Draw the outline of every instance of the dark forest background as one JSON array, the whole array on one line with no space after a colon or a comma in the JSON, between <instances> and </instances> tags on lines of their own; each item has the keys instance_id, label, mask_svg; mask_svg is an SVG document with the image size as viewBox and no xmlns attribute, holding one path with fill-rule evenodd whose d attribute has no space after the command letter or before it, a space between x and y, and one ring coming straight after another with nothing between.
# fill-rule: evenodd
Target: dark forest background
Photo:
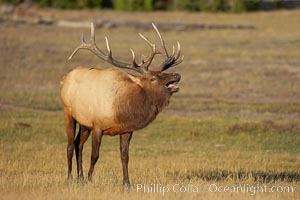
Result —
<instances>
[{"instance_id":1,"label":"dark forest background","mask_svg":"<svg viewBox=\"0 0 300 200\"><path fill-rule=\"evenodd\" d=\"M0 3L20 4L26 2L34 4L43 7L52 7L64 9L98 8L105 9L111 9L129 11L143 11L164 10L168 10L172 11L176 10L213 12L233 12L237 13L240 12L260 10L289 9L293 8L300 7L300 0L0 0Z\"/></svg>"}]
</instances>

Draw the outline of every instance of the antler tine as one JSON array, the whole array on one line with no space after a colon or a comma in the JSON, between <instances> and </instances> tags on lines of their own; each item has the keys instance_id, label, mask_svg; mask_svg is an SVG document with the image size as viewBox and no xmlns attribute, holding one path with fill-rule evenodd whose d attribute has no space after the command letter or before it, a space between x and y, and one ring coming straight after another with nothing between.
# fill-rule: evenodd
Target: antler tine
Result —
<instances>
[{"instance_id":1,"label":"antler tine","mask_svg":"<svg viewBox=\"0 0 300 200\"><path fill-rule=\"evenodd\" d=\"M138 68L144 72L142 73L147 73L148 71L148 67L143 66L144 62L143 60L141 64L137 64L136 62L134 50L132 49L130 49L132 56L132 63L134 68Z\"/></svg>"},{"instance_id":2,"label":"antler tine","mask_svg":"<svg viewBox=\"0 0 300 200\"><path fill-rule=\"evenodd\" d=\"M175 46L173 45L171 57L174 57L175 53Z\"/></svg>"},{"instance_id":3,"label":"antler tine","mask_svg":"<svg viewBox=\"0 0 300 200\"><path fill-rule=\"evenodd\" d=\"M138 33L141 38L151 47L154 48L152 47L156 44L151 43L143 34L139 33Z\"/></svg>"},{"instance_id":4,"label":"antler tine","mask_svg":"<svg viewBox=\"0 0 300 200\"><path fill-rule=\"evenodd\" d=\"M180 59L181 51L181 47L179 42L177 40L177 47L178 45L177 49L178 48L175 57L174 55L175 61L176 62L172 65L175 66L181 63L184 59L184 54Z\"/></svg>"},{"instance_id":5,"label":"antler tine","mask_svg":"<svg viewBox=\"0 0 300 200\"><path fill-rule=\"evenodd\" d=\"M108 53L108 56L111 57L112 57L112 53L110 47L109 42L107 37L105 37L106 45Z\"/></svg>"},{"instance_id":6,"label":"antler tine","mask_svg":"<svg viewBox=\"0 0 300 200\"><path fill-rule=\"evenodd\" d=\"M82 33L81 36L81 44L86 44L84 36L84 33Z\"/></svg>"},{"instance_id":7,"label":"antler tine","mask_svg":"<svg viewBox=\"0 0 300 200\"><path fill-rule=\"evenodd\" d=\"M145 62L146 56L142 54L141 57L142 57L141 62L143 65Z\"/></svg>"},{"instance_id":8,"label":"antler tine","mask_svg":"<svg viewBox=\"0 0 300 200\"><path fill-rule=\"evenodd\" d=\"M134 63L135 61L135 51L134 53L133 49L130 48L130 50L132 54L132 59Z\"/></svg>"},{"instance_id":9,"label":"antler tine","mask_svg":"<svg viewBox=\"0 0 300 200\"><path fill-rule=\"evenodd\" d=\"M179 42L177 40L177 50L175 58L176 61L180 56L181 52L181 47Z\"/></svg>"},{"instance_id":10,"label":"antler tine","mask_svg":"<svg viewBox=\"0 0 300 200\"><path fill-rule=\"evenodd\" d=\"M175 66L181 63L184 59L184 54L180 59L175 62L173 66Z\"/></svg>"},{"instance_id":11,"label":"antler tine","mask_svg":"<svg viewBox=\"0 0 300 200\"><path fill-rule=\"evenodd\" d=\"M68 61L72 59L75 54L76 54L79 49L80 48L76 48L69 57L68 60Z\"/></svg>"},{"instance_id":12,"label":"antler tine","mask_svg":"<svg viewBox=\"0 0 300 200\"><path fill-rule=\"evenodd\" d=\"M136 58L134 50L130 48L130 50L132 54L132 66L137 69L139 69L143 71L143 73L147 73L148 69L149 68L142 67L143 62L143 60L141 65L140 63L140 65L136 63Z\"/></svg>"},{"instance_id":13,"label":"antler tine","mask_svg":"<svg viewBox=\"0 0 300 200\"><path fill-rule=\"evenodd\" d=\"M153 22L152 25L156 32L159 37L163 51L165 52L163 52L167 58L168 57L169 57L168 53L166 49L164 41L161 34L158 29Z\"/></svg>"},{"instance_id":14,"label":"antler tine","mask_svg":"<svg viewBox=\"0 0 300 200\"><path fill-rule=\"evenodd\" d=\"M136 68L140 66L136 63L136 58L134 50L130 48L130 50L132 54L132 60L133 66Z\"/></svg>"},{"instance_id":15,"label":"antler tine","mask_svg":"<svg viewBox=\"0 0 300 200\"><path fill-rule=\"evenodd\" d=\"M91 41L94 46L95 43L95 30L93 22L91 22Z\"/></svg>"},{"instance_id":16,"label":"antler tine","mask_svg":"<svg viewBox=\"0 0 300 200\"><path fill-rule=\"evenodd\" d=\"M81 46L84 46L86 43L84 38L84 34L82 32L81 37L81 45L76 48L75 49L70 56L69 55L68 61L72 59L75 54L76 54L79 49L81 49Z\"/></svg>"}]
</instances>

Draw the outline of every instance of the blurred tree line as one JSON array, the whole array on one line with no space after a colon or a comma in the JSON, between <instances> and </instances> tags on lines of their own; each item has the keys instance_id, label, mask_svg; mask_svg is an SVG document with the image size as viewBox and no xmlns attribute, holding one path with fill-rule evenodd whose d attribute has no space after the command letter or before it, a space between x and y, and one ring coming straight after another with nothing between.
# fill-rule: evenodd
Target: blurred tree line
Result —
<instances>
[{"instance_id":1,"label":"blurred tree line","mask_svg":"<svg viewBox=\"0 0 300 200\"><path fill-rule=\"evenodd\" d=\"M21 3L26 1L37 5L43 7L52 7L65 9L69 9L92 8L104 8L120 10L129 11L141 11L164 10L177 10L198 11L219 12L217 11L230 12L239 12L263 9L264 3L272 9L282 8L288 2L297 2L297 0L0 0L0 3L12 3L16 4ZM287 5L293 5L292 3Z\"/></svg>"}]
</instances>

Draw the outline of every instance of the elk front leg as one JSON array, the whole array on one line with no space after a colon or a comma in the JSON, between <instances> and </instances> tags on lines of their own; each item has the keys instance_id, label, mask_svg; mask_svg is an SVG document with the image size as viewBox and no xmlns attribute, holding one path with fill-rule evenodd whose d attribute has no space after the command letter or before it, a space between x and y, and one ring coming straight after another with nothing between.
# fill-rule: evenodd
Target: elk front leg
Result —
<instances>
[{"instance_id":1,"label":"elk front leg","mask_svg":"<svg viewBox=\"0 0 300 200\"><path fill-rule=\"evenodd\" d=\"M94 167L99 157L99 151L103 134L101 130L97 129L93 129L92 140L92 148L91 163L90 168L88 174L88 180L91 181L92 181L92 176L94 169Z\"/></svg>"},{"instance_id":2,"label":"elk front leg","mask_svg":"<svg viewBox=\"0 0 300 200\"><path fill-rule=\"evenodd\" d=\"M74 149L74 141L76 125L76 121L74 119L71 115L70 111L68 108L64 108L64 119L66 131L67 138L68 142L67 149L68 170L68 179L69 181L72 180L72 161Z\"/></svg>"},{"instance_id":3,"label":"elk front leg","mask_svg":"<svg viewBox=\"0 0 300 200\"><path fill-rule=\"evenodd\" d=\"M132 135L132 132L128 132L130 133L127 133L120 135L120 149L122 165L123 173L123 184L128 190L130 187L130 183L128 174L128 170L129 154L129 146Z\"/></svg>"},{"instance_id":4,"label":"elk front leg","mask_svg":"<svg viewBox=\"0 0 300 200\"><path fill-rule=\"evenodd\" d=\"M82 155L83 147L90 134L91 130L81 125L80 125L79 129L78 134L75 140L75 147L76 157L77 165L78 181L84 180L84 178L82 166Z\"/></svg>"}]
</instances>

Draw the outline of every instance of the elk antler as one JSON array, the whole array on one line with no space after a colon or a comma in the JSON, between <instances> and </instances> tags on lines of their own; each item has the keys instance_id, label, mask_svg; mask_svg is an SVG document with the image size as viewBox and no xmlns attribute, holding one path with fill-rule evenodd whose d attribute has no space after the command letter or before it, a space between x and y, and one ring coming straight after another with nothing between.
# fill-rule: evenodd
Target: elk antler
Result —
<instances>
[{"instance_id":1,"label":"elk antler","mask_svg":"<svg viewBox=\"0 0 300 200\"><path fill-rule=\"evenodd\" d=\"M161 44L161 48L157 48L155 44L151 43L145 36L139 33L140 37L152 48L152 52L149 56L144 58L140 64L136 63L135 55L134 51L130 48L132 55L132 63L127 63L123 62L113 59L112 54L107 37L105 37L106 44L107 50L107 54L100 50L95 43L95 34L94 25L95 24L91 23L91 43L86 43L82 33L81 40L81 44L76 48L68 59L69 60L76 54L78 50L83 49L87 49L103 60L108 62L117 67L122 68L133 70L144 75L149 72L149 67L153 60L154 56L158 54L162 54L165 56L165 60L160 67L160 71L164 71L173 66L175 66L182 62L185 56L180 57L180 42L176 42L178 47L176 53L173 45L173 51L170 57L165 46L164 41L161 35L156 26L152 22L152 25L159 37Z\"/></svg>"},{"instance_id":2,"label":"elk antler","mask_svg":"<svg viewBox=\"0 0 300 200\"><path fill-rule=\"evenodd\" d=\"M183 61L184 57L183 55L180 59L180 53L181 51L179 42L177 42L177 46L178 46L176 53L175 52L175 48L173 45L173 51L171 56L170 57L166 49L164 41L161 34L156 26L155 26L153 22L152 25L156 32L159 37L161 45L161 48L156 48L155 44L151 43L143 34L139 33L140 37L152 48L152 52L149 56L144 58L142 62L143 65L145 62L145 69L149 70L148 69L153 59L156 54L163 54L165 57L165 61L161 64L160 71L164 71L173 66L175 66L179 64Z\"/></svg>"},{"instance_id":3,"label":"elk antler","mask_svg":"<svg viewBox=\"0 0 300 200\"><path fill-rule=\"evenodd\" d=\"M105 37L106 44L107 50L108 53L106 54L98 48L96 44L95 43L95 34L94 25L95 24L91 23L91 43L86 43L85 38L84 40L84 36L82 33L81 40L81 45L78 46L73 52L68 59L69 60L76 54L78 50L82 49L86 49L89 50L97 56L105 61L106 61L117 67L133 70L144 75L145 74L147 73L147 70L136 63L135 59L135 55L133 50L131 48L132 56L132 63L127 63L116 60L112 57L112 51L111 51L107 37Z\"/></svg>"}]
</instances>

